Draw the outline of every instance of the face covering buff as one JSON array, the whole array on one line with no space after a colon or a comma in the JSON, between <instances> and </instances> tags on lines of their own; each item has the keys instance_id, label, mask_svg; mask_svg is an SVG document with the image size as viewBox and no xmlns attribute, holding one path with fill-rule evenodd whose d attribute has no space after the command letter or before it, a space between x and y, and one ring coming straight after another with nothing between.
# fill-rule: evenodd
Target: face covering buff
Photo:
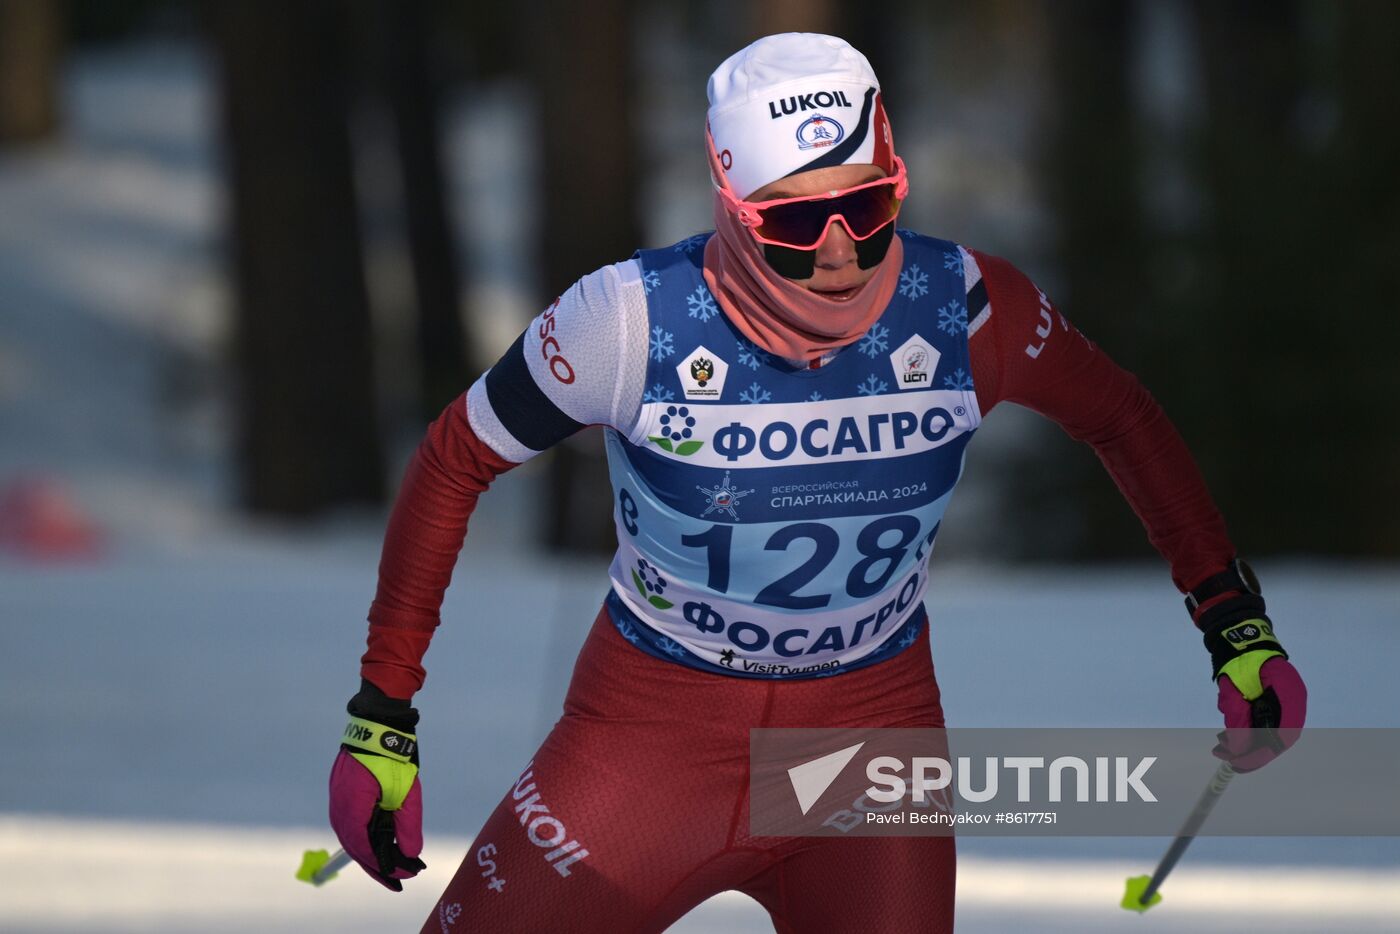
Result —
<instances>
[{"instance_id":1,"label":"face covering buff","mask_svg":"<svg viewBox=\"0 0 1400 934\"><path fill-rule=\"evenodd\" d=\"M703 273L705 281L729 320L745 337L763 349L788 360L808 363L859 339L885 309L896 288L903 257L902 240L895 236L874 274L854 296L843 301L827 298L779 275L767 262L758 243L716 197L714 211L716 233L706 244Z\"/></svg>"}]
</instances>

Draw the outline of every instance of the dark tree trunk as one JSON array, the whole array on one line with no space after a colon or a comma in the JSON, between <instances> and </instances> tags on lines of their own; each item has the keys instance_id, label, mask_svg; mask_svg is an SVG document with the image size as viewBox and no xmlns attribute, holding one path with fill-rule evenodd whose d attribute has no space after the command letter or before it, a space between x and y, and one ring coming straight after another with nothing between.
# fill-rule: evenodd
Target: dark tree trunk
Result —
<instances>
[{"instance_id":1,"label":"dark tree trunk","mask_svg":"<svg viewBox=\"0 0 1400 934\"><path fill-rule=\"evenodd\" d=\"M342 504L380 502L384 487L382 455L377 426L371 319L366 295L347 120L345 20L339 5L325 0L280 4L226 1L210 5L209 14L221 60L231 188L230 202L239 312L237 328L242 400L241 481L243 500L254 511L302 516Z\"/></svg>"},{"instance_id":2,"label":"dark tree trunk","mask_svg":"<svg viewBox=\"0 0 1400 934\"><path fill-rule=\"evenodd\" d=\"M448 213L448 188L441 159L440 94L431 41L431 9L426 0L403 2L375 0L375 23L385 92L394 121L417 303L417 340L420 362L422 414L431 418L469 385L475 374L469 371L468 361L472 359L461 317L457 252Z\"/></svg>"},{"instance_id":3,"label":"dark tree trunk","mask_svg":"<svg viewBox=\"0 0 1400 934\"><path fill-rule=\"evenodd\" d=\"M630 0L604 0L589 6L587 15L578 15L578 7L563 0L547 0L539 6L533 70L537 98L543 174L542 197L545 212L541 235L541 257L546 291L551 300L581 276L601 266L625 259L639 246L640 228L637 212L640 161L633 123L633 26Z\"/></svg>"},{"instance_id":4,"label":"dark tree trunk","mask_svg":"<svg viewBox=\"0 0 1400 934\"><path fill-rule=\"evenodd\" d=\"M1196 359L1228 405L1200 413L1208 430L1201 444L1203 461L1213 466L1211 479L1240 546L1247 553L1286 548L1314 513L1284 507L1302 477L1326 472L1328 459L1309 432L1296 432L1298 408L1314 404L1293 394L1316 349L1330 342L1328 334L1308 328L1309 303L1326 271L1296 264L1307 259L1306 228L1319 219L1318 186L1310 181L1309 157L1301 151L1296 118L1304 87L1298 2L1193 3L1191 8L1202 64L1204 120L1197 143L1198 172L1205 208L1198 250L1203 286L1199 299L1212 320L1208 338ZM1271 469L1266 463L1288 465L1284 470Z\"/></svg>"},{"instance_id":5,"label":"dark tree trunk","mask_svg":"<svg viewBox=\"0 0 1400 934\"><path fill-rule=\"evenodd\" d=\"M1193 4L1204 67L1207 122L1200 144L1201 178L1209 203L1201 264L1208 272L1216 320L1210 333L1231 405L1217 416L1219 442L1239 452L1223 464L1223 494L1242 551L1282 550L1339 554L1400 554L1393 501L1400 492L1400 445L1394 432L1400 381L1393 354L1400 337L1390 297L1400 288L1396 262L1400 225L1395 169L1400 140L1393 111L1400 18L1393 3L1254 2Z\"/></svg>"},{"instance_id":6,"label":"dark tree trunk","mask_svg":"<svg viewBox=\"0 0 1400 934\"><path fill-rule=\"evenodd\" d=\"M762 37L778 33L799 31L841 35L854 45L854 40L842 34L840 28L842 17L835 0L755 0L750 8L754 32L742 45ZM736 48L730 51L737 51L741 44L736 44Z\"/></svg>"},{"instance_id":7,"label":"dark tree trunk","mask_svg":"<svg viewBox=\"0 0 1400 934\"><path fill-rule=\"evenodd\" d=\"M1329 477L1337 477L1345 500L1335 512L1330 501L1318 505L1326 511L1328 546L1337 553L1392 557L1400 551L1400 431L1400 366L1396 362L1396 348L1400 348L1400 314L1396 313L1394 296L1400 295L1400 193L1400 123L1394 115L1394 89L1400 87L1400 3L1356 2L1327 7L1337 19L1336 44L1328 52L1336 67L1337 125L1326 155L1331 229L1311 231L1314 262L1318 240L1330 241L1335 233L1345 233L1348 243L1328 249L1336 264L1328 277L1330 306L1343 311L1333 326L1346 337L1341 397L1354 401L1335 425L1335 432L1352 440L1352 450L1335 459ZM1309 551L1320 551L1318 543L1309 543Z\"/></svg>"},{"instance_id":8,"label":"dark tree trunk","mask_svg":"<svg viewBox=\"0 0 1400 934\"><path fill-rule=\"evenodd\" d=\"M1139 372L1145 360L1135 352L1153 311L1144 301L1144 236L1138 184L1139 155L1129 70L1132 41L1132 5L1116 0L1082 0L1063 9L1047 10L1050 111L1044 148L1044 187L1055 230L1051 253L1064 278L1050 296L1070 319L1123 365ZM1058 559L1125 554L1125 543L1141 542L1142 552L1148 551L1141 528L1091 452L1050 431L1029 459L1012 494L1015 514L1036 516L1038 521L1018 531L1015 546L1026 554L1051 555Z\"/></svg>"},{"instance_id":9,"label":"dark tree trunk","mask_svg":"<svg viewBox=\"0 0 1400 934\"><path fill-rule=\"evenodd\" d=\"M62 5L56 0L0 0L0 143L35 141L50 136L59 128L58 73L63 31Z\"/></svg>"},{"instance_id":10,"label":"dark tree trunk","mask_svg":"<svg viewBox=\"0 0 1400 934\"><path fill-rule=\"evenodd\" d=\"M602 266L624 260L641 244L636 195L641 183L638 147L633 125L633 12L630 0L601 0L588 6L586 12L563 0L548 0L533 7L531 48L543 172L541 199L544 210L540 242L541 269L548 302L582 276ZM605 464L597 431L587 431L559 447L550 465L550 505L546 538L551 547L602 552L614 547L610 499L598 492L608 489Z\"/></svg>"}]
</instances>

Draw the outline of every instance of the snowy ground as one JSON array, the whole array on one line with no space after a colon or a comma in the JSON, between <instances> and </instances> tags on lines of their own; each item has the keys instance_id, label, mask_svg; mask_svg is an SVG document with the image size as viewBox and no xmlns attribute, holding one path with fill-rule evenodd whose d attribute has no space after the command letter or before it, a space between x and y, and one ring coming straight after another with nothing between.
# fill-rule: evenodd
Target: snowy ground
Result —
<instances>
[{"instance_id":1,"label":"snowy ground","mask_svg":"<svg viewBox=\"0 0 1400 934\"><path fill-rule=\"evenodd\" d=\"M210 161L208 100L202 64L187 51L145 48L82 58L69 76L72 128L65 142L22 154L0 154L0 483L21 471L60 478L111 534L105 555L87 563L39 564L0 554L0 714L8 733L0 764L0 923L3 931L402 930L421 919L474 832L556 718L575 654L604 590L601 563L562 561L529 548L537 475L528 467L509 475L481 503L421 693L430 872L396 899L352 872L320 892L291 879L302 849L333 844L324 820L326 774L356 673L383 518L362 516L297 530L250 524L222 512L218 406L176 406L201 387L186 380L217 344L220 322L212 278L218 202ZM1213 725L1217 718L1201 652L1160 567L1032 570L936 564L930 594L934 655L950 724L963 726ZM1130 839L960 840L960 931L1240 930L1394 930L1400 927L1400 840L1200 839L1168 886L1164 905L1132 922L1116 907L1124 877L1149 870L1167 841ZM1311 725L1400 727L1391 684L1399 647L1400 569L1294 561L1260 562L1274 615L1312 690ZM676 931L768 931L764 912L743 896L723 895L677 926Z\"/></svg>"},{"instance_id":2,"label":"snowy ground","mask_svg":"<svg viewBox=\"0 0 1400 934\"><path fill-rule=\"evenodd\" d=\"M428 915L451 875L453 859L467 848L466 838L445 838L431 842L424 856L430 868L400 896L392 896L359 874L339 877L321 891L289 880L297 852L315 831L298 830L8 817L0 819L0 862L8 866L3 929L14 932L67 930L240 932L254 929L270 934L312 931L373 932L408 930ZM1400 892L1394 872L1287 867L1245 868L1187 865L1171 881L1167 900L1138 920L1115 908L1123 878L1139 869L1133 862L1060 862L975 858L960 860L958 895L960 932L1067 932L1112 930L1234 932L1248 925L1288 932L1316 932L1325 916L1328 930L1391 931L1400 912ZM679 934L707 934L768 930L762 908L742 894L728 893L712 899L670 930ZM41 867L62 864L62 875Z\"/></svg>"},{"instance_id":3,"label":"snowy ground","mask_svg":"<svg viewBox=\"0 0 1400 934\"><path fill-rule=\"evenodd\" d=\"M478 524L429 660L430 682L420 697L433 877L393 900L359 878L338 881L339 895L301 891L290 875L302 849L333 844L323 823L325 775L353 680L376 555L371 528L296 535L244 530L166 550L131 547L96 565L63 569L0 562L0 603L7 673L0 685L0 715L9 726L8 754L0 764L0 872L21 896L0 900L0 929L80 929L88 912L115 910L114 930L234 929L253 920L264 930L351 929L374 918L419 918L475 831L556 717L572 660L601 593L602 567L562 564L524 550L504 557L489 546L495 515L488 511ZM934 653L950 722L965 725L1199 725L1215 720L1199 647L1185 630L1154 569L1076 574L949 567L934 579ZM1270 926L1283 930L1379 930L1400 925L1400 849L1394 839L1206 839L1199 840L1149 923L1156 930L1229 930L1266 904ZM1312 686L1315 725L1396 725L1388 671L1400 640L1385 610L1400 604L1400 579L1393 573L1279 567L1273 603ZM1033 918L1037 930L1118 930L1123 923L1115 903L1124 877L1150 870L1165 840L1083 839L966 839L960 882L960 929L992 931ZM735 896L718 899L680 930L766 930L763 912L752 902ZM1368 653L1341 653L1320 622L1343 619ZM1124 656L1140 659L1129 682L1120 677ZM1259 898L1231 900L1239 884Z\"/></svg>"}]
</instances>

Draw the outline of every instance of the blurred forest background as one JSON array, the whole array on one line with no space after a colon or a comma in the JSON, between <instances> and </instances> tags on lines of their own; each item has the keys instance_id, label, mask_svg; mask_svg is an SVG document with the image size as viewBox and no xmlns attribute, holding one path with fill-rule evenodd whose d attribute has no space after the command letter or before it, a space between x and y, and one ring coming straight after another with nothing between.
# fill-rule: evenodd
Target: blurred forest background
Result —
<instances>
[{"instance_id":1,"label":"blurred forest background","mask_svg":"<svg viewBox=\"0 0 1400 934\"><path fill-rule=\"evenodd\" d=\"M0 927L7 931L385 931L427 914L474 833L558 716L570 670L604 590L613 534L599 432L592 428L499 480L478 507L419 696L430 777L428 876L395 900L353 872L329 894L291 881L298 850L327 843L324 781L356 677L387 505L427 422L470 385L561 290L588 271L709 228L712 198L702 146L706 77L724 58L761 34L793 29L840 33L873 60L912 183L903 225L1008 257L1162 401L1195 453L1243 554L1257 559L1274 613L1311 688L1309 726L1396 726L1390 696L1400 602L1400 172L1400 3L1392 0L894 0L878 5L816 0L483 3L470 0L0 0L0 696L16 755L0 756ZM941 541L928 601L944 708L957 726L1212 726L1219 721L1199 644L1137 522L1091 452L1036 415L1008 405L980 430ZM1397 930L1396 838L1272 838L1198 840L1179 871L1159 930ZM1066 930L1121 930L1112 886L1161 854L1160 840L960 840L959 930ZM770 930L762 908L735 895L684 931ZM1120 671L1131 658L1131 690L1065 672ZM268 758L227 741L255 725ZM130 755L132 724L162 741Z\"/></svg>"},{"instance_id":2,"label":"blurred forest background","mask_svg":"<svg viewBox=\"0 0 1400 934\"><path fill-rule=\"evenodd\" d=\"M75 137L74 82L103 103L93 115L152 175L114 195L178 212L183 171L213 179L186 231L188 271L163 287L136 361L154 361L158 376L133 382L157 416L150 432L126 431L114 388L90 385L68 411L49 406L46 377L27 373L55 340L56 315L24 289L0 290L0 485L122 460L123 444L144 448L131 462L205 465L206 494L227 507L295 522L389 501L400 469L428 420L472 383L536 311L585 272L708 227L710 194L701 144L707 73L754 37L786 29L839 33L867 54L879 75L913 188L901 224L1009 257L1047 290L1069 317L1155 392L1190 443L1245 555L1400 556L1400 365L1400 120L1400 4L1383 0L1007 0L865 4L818 0L494 3L378 0L178 3L173 0L0 0L0 200L0 279L35 275L34 257L84 252L50 217L53 197L22 197L2 182L57 157ZM950 546L963 556L1045 560L1134 559L1151 554L1133 517L1091 453L1034 417L999 413L973 450ZM599 434L591 428L535 466L534 533L556 549L610 550L612 537ZM144 130L181 117L144 88L193 85L196 112L180 146ZM93 270L122 265L120 247L154 233L124 228ZM136 78L105 90L102 63L125 54ZM111 289L143 271L114 268ZM124 355L124 338L110 337L105 354Z\"/></svg>"}]
</instances>

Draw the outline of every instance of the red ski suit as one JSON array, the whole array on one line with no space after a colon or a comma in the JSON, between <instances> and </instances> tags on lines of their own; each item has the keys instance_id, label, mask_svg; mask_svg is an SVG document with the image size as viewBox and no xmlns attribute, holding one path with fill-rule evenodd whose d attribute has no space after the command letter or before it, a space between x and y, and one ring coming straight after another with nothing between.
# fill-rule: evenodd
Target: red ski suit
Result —
<instances>
[{"instance_id":1,"label":"red ski suit","mask_svg":"<svg viewBox=\"0 0 1400 934\"><path fill-rule=\"evenodd\" d=\"M952 838L751 838L747 831L747 730L757 727L944 726L926 635L888 661L828 679L757 681L720 676L660 661L629 646L605 617L597 619L576 665L562 717L486 823L424 931L660 931L710 895L733 888L750 894L769 911L778 931L951 931L955 860ZM969 340L976 396L984 416L1003 400L1018 403L1043 414L1095 449L1184 591L1223 569L1235 554L1221 518L1181 437L1141 384L1057 314L1046 337L1039 290L1005 260L974 252L991 310ZM432 425L410 465L388 529L361 674L391 696L410 698L425 678L422 663L478 494L512 465L479 438L460 399Z\"/></svg>"}]
</instances>

